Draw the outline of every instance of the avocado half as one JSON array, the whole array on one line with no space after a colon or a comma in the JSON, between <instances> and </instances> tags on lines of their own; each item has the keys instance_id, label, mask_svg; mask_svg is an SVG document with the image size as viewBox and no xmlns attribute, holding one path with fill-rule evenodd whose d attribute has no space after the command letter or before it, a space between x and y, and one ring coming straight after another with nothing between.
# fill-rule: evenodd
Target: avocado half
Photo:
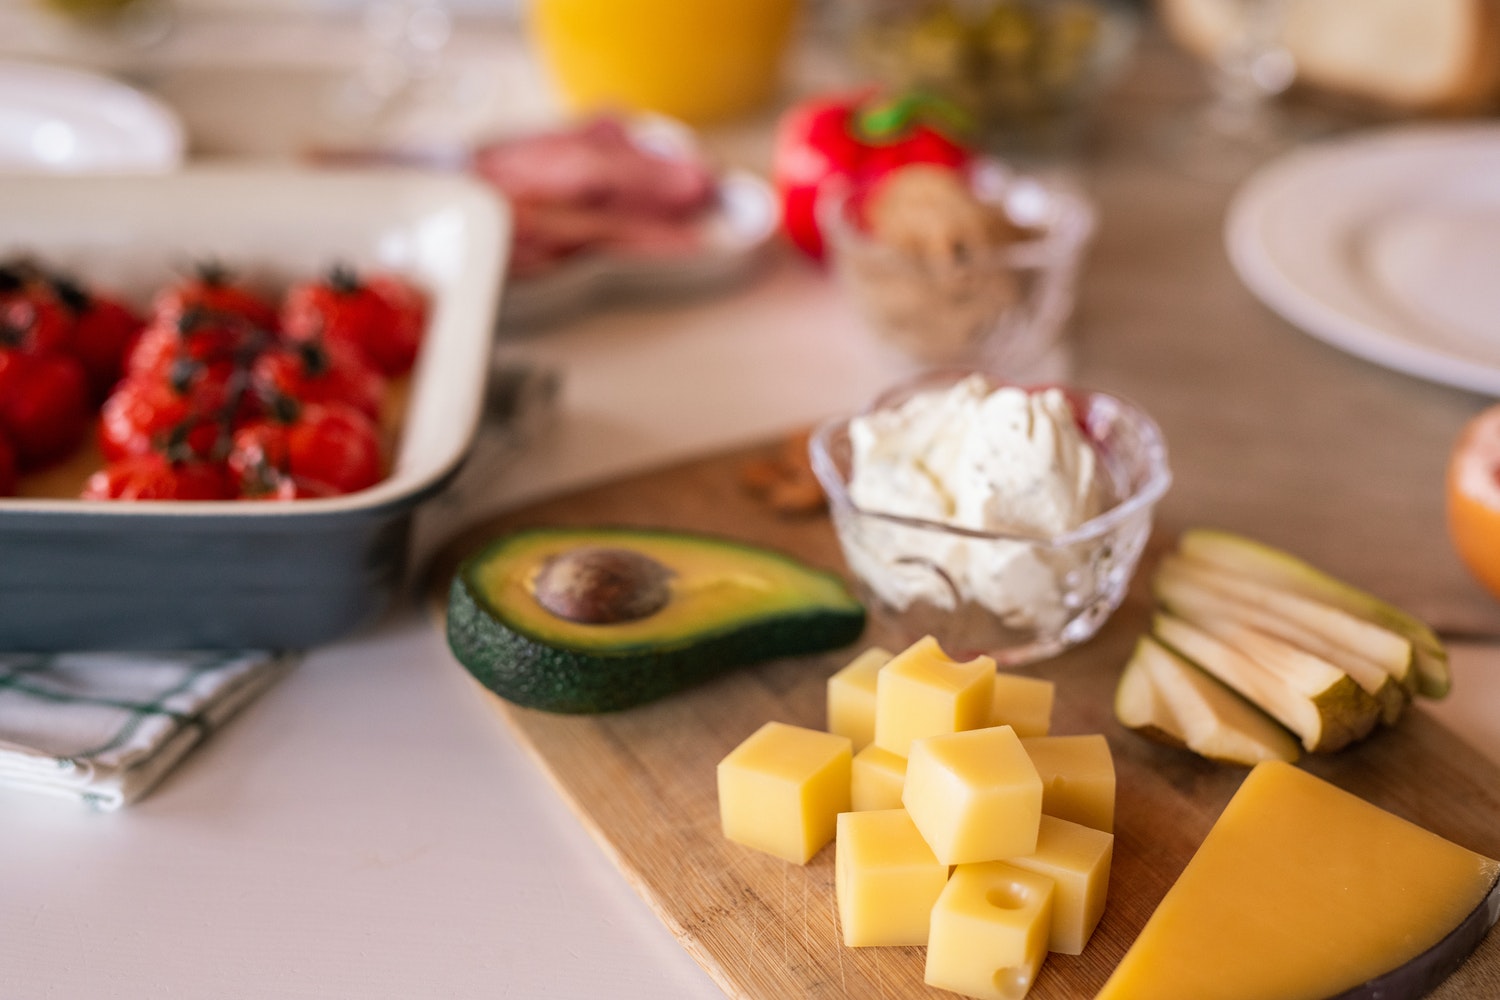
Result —
<instances>
[{"instance_id":1,"label":"avocado half","mask_svg":"<svg viewBox=\"0 0 1500 1000\"><path fill-rule=\"evenodd\" d=\"M561 713L596 713L618 710L648 702L744 664L838 648L854 642L864 629L865 611L838 576L808 566L786 554L718 537L654 529L620 528L547 528L522 531L499 538L465 560L450 585L446 637L455 656L485 687L514 704ZM611 570L624 566L627 573L560 572L580 560ZM600 601L578 600L577 588L593 588L603 595ZM620 609L619 615L592 613L600 603Z\"/></svg>"}]
</instances>

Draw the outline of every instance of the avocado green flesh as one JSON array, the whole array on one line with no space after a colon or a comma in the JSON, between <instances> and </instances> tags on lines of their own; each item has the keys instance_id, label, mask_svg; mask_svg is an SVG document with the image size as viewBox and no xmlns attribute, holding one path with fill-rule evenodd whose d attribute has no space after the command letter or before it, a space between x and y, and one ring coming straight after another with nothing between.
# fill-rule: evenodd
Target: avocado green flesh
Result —
<instances>
[{"instance_id":1,"label":"avocado green flesh","mask_svg":"<svg viewBox=\"0 0 1500 1000\"><path fill-rule=\"evenodd\" d=\"M779 553L714 537L641 529L540 529L505 537L469 559L452 582L448 613L448 638L455 655L485 686L517 704L559 712L607 712L646 702L746 663L837 648L855 641L864 627L864 610L837 576L813 569ZM671 596L663 609L639 620L607 624L582 624L557 617L536 601L532 585L537 572L548 558L583 545L637 549L672 570Z\"/></svg>"}]
</instances>

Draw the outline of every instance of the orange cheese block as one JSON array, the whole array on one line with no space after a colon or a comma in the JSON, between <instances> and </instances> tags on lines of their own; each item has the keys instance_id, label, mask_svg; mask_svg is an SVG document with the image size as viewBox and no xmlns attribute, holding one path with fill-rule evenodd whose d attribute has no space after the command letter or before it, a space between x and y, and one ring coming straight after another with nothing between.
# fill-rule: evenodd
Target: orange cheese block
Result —
<instances>
[{"instance_id":1,"label":"orange cheese block","mask_svg":"<svg viewBox=\"0 0 1500 1000\"><path fill-rule=\"evenodd\" d=\"M1440 976L1452 970L1495 920L1495 892L1500 863L1454 844L1282 761L1267 761L1253 769L1098 996L1098 1000L1323 1000L1422 959ZM1438 953L1457 946L1448 933L1467 926L1467 950L1446 956ZM1370 996L1417 996L1426 990L1399 984Z\"/></svg>"}]
</instances>

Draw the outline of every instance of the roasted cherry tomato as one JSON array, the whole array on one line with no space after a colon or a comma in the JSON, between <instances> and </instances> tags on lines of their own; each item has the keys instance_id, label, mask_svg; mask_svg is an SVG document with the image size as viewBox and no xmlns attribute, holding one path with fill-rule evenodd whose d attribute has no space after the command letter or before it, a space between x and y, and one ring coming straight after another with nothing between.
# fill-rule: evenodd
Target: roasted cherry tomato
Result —
<instances>
[{"instance_id":1,"label":"roasted cherry tomato","mask_svg":"<svg viewBox=\"0 0 1500 1000\"><path fill-rule=\"evenodd\" d=\"M181 383L153 375L131 376L120 382L101 407L98 436L101 453L109 460L156 451L176 458L218 456L227 446L225 439L235 405L235 368L212 370L204 369Z\"/></svg>"},{"instance_id":2,"label":"roasted cherry tomato","mask_svg":"<svg viewBox=\"0 0 1500 1000\"><path fill-rule=\"evenodd\" d=\"M139 500L226 500L235 498L233 483L225 467L220 463L197 460L176 461L162 454L155 452L129 456L110 463L89 477L81 494L83 499Z\"/></svg>"},{"instance_id":3,"label":"roasted cherry tomato","mask_svg":"<svg viewBox=\"0 0 1500 1000\"><path fill-rule=\"evenodd\" d=\"M69 351L82 362L88 374L91 387L96 398L102 398L122 375L125 357L142 331L145 322L123 301L96 291L90 291L67 276L53 275L51 281L58 298L72 313L74 319Z\"/></svg>"},{"instance_id":4,"label":"roasted cherry tomato","mask_svg":"<svg viewBox=\"0 0 1500 1000\"><path fill-rule=\"evenodd\" d=\"M379 421L386 392L386 380L352 349L335 343L325 345L319 339L269 349L257 358L251 368L251 381L254 391L260 395L268 409L275 409L278 398L288 398L305 403L342 403L352 406L374 420Z\"/></svg>"},{"instance_id":5,"label":"roasted cherry tomato","mask_svg":"<svg viewBox=\"0 0 1500 1000\"><path fill-rule=\"evenodd\" d=\"M300 405L291 421L263 420L248 424L236 431L228 462L244 495L264 495L284 489L289 480L299 495L310 496L350 493L377 484L384 474L378 429L374 422L355 409L340 403Z\"/></svg>"},{"instance_id":6,"label":"roasted cherry tomato","mask_svg":"<svg viewBox=\"0 0 1500 1000\"><path fill-rule=\"evenodd\" d=\"M391 377L405 374L413 367L426 323L426 297L411 284L392 274L379 274L363 279L347 268L338 267L322 280L294 285L285 298L282 316L284 335L289 341L304 342L321 338L326 344L343 344L355 347L378 372Z\"/></svg>"},{"instance_id":7,"label":"roasted cherry tomato","mask_svg":"<svg viewBox=\"0 0 1500 1000\"><path fill-rule=\"evenodd\" d=\"M15 447L5 435L0 434L0 496L13 496L17 493L18 481L18 457Z\"/></svg>"},{"instance_id":8,"label":"roasted cherry tomato","mask_svg":"<svg viewBox=\"0 0 1500 1000\"><path fill-rule=\"evenodd\" d=\"M194 309L173 318L160 317L146 327L132 345L125 364L126 374L164 374L177 362L185 359L213 365L246 365L272 342L266 331L233 314L210 312Z\"/></svg>"},{"instance_id":9,"label":"roasted cherry tomato","mask_svg":"<svg viewBox=\"0 0 1500 1000\"><path fill-rule=\"evenodd\" d=\"M40 270L28 262L14 261L0 267L0 347L32 353L65 353L71 348L75 317Z\"/></svg>"},{"instance_id":10,"label":"roasted cherry tomato","mask_svg":"<svg viewBox=\"0 0 1500 1000\"><path fill-rule=\"evenodd\" d=\"M34 469L64 458L80 444L86 435L92 409L86 374L80 362L70 356L57 354L32 354L15 350L0 350L0 428L15 446L21 469Z\"/></svg>"},{"instance_id":11,"label":"roasted cherry tomato","mask_svg":"<svg viewBox=\"0 0 1500 1000\"><path fill-rule=\"evenodd\" d=\"M278 315L274 305L235 279L228 269L216 263L200 264L193 275L160 291L153 301L153 320L175 321L192 312L213 315L237 317L262 330L274 332L278 327Z\"/></svg>"}]
</instances>

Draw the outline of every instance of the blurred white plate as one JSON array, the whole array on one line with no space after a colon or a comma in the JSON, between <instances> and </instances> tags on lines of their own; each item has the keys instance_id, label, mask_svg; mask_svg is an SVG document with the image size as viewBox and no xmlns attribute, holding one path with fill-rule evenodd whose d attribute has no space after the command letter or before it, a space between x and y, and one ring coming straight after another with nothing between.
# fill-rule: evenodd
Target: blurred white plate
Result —
<instances>
[{"instance_id":1,"label":"blurred white plate","mask_svg":"<svg viewBox=\"0 0 1500 1000\"><path fill-rule=\"evenodd\" d=\"M1244 282L1266 304L1311 335L1366 360L1425 379L1500 396L1500 218L1500 126L1406 126L1333 141L1297 151L1263 168L1238 191L1227 214L1226 241L1231 261Z\"/></svg>"},{"instance_id":2,"label":"blurred white plate","mask_svg":"<svg viewBox=\"0 0 1500 1000\"><path fill-rule=\"evenodd\" d=\"M776 231L779 220L776 198L768 183L748 172L729 171L720 178L718 203L699 223L703 246L691 255L657 257L602 253L583 253L547 274L522 280L510 280L500 318L507 331L548 324L611 298L666 297L708 292L729 284L746 274Z\"/></svg>"},{"instance_id":3,"label":"blurred white plate","mask_svg":"<svg viewBox=\"0 0 1500 1000\"><path fill-rule=\"evenodd\" d=\"M0 62L0 173L168 172L180 166L185 145L182 127L176 115L161 102L115 80L74 69L40 64Z\"/></svg>"}]
</instances>

